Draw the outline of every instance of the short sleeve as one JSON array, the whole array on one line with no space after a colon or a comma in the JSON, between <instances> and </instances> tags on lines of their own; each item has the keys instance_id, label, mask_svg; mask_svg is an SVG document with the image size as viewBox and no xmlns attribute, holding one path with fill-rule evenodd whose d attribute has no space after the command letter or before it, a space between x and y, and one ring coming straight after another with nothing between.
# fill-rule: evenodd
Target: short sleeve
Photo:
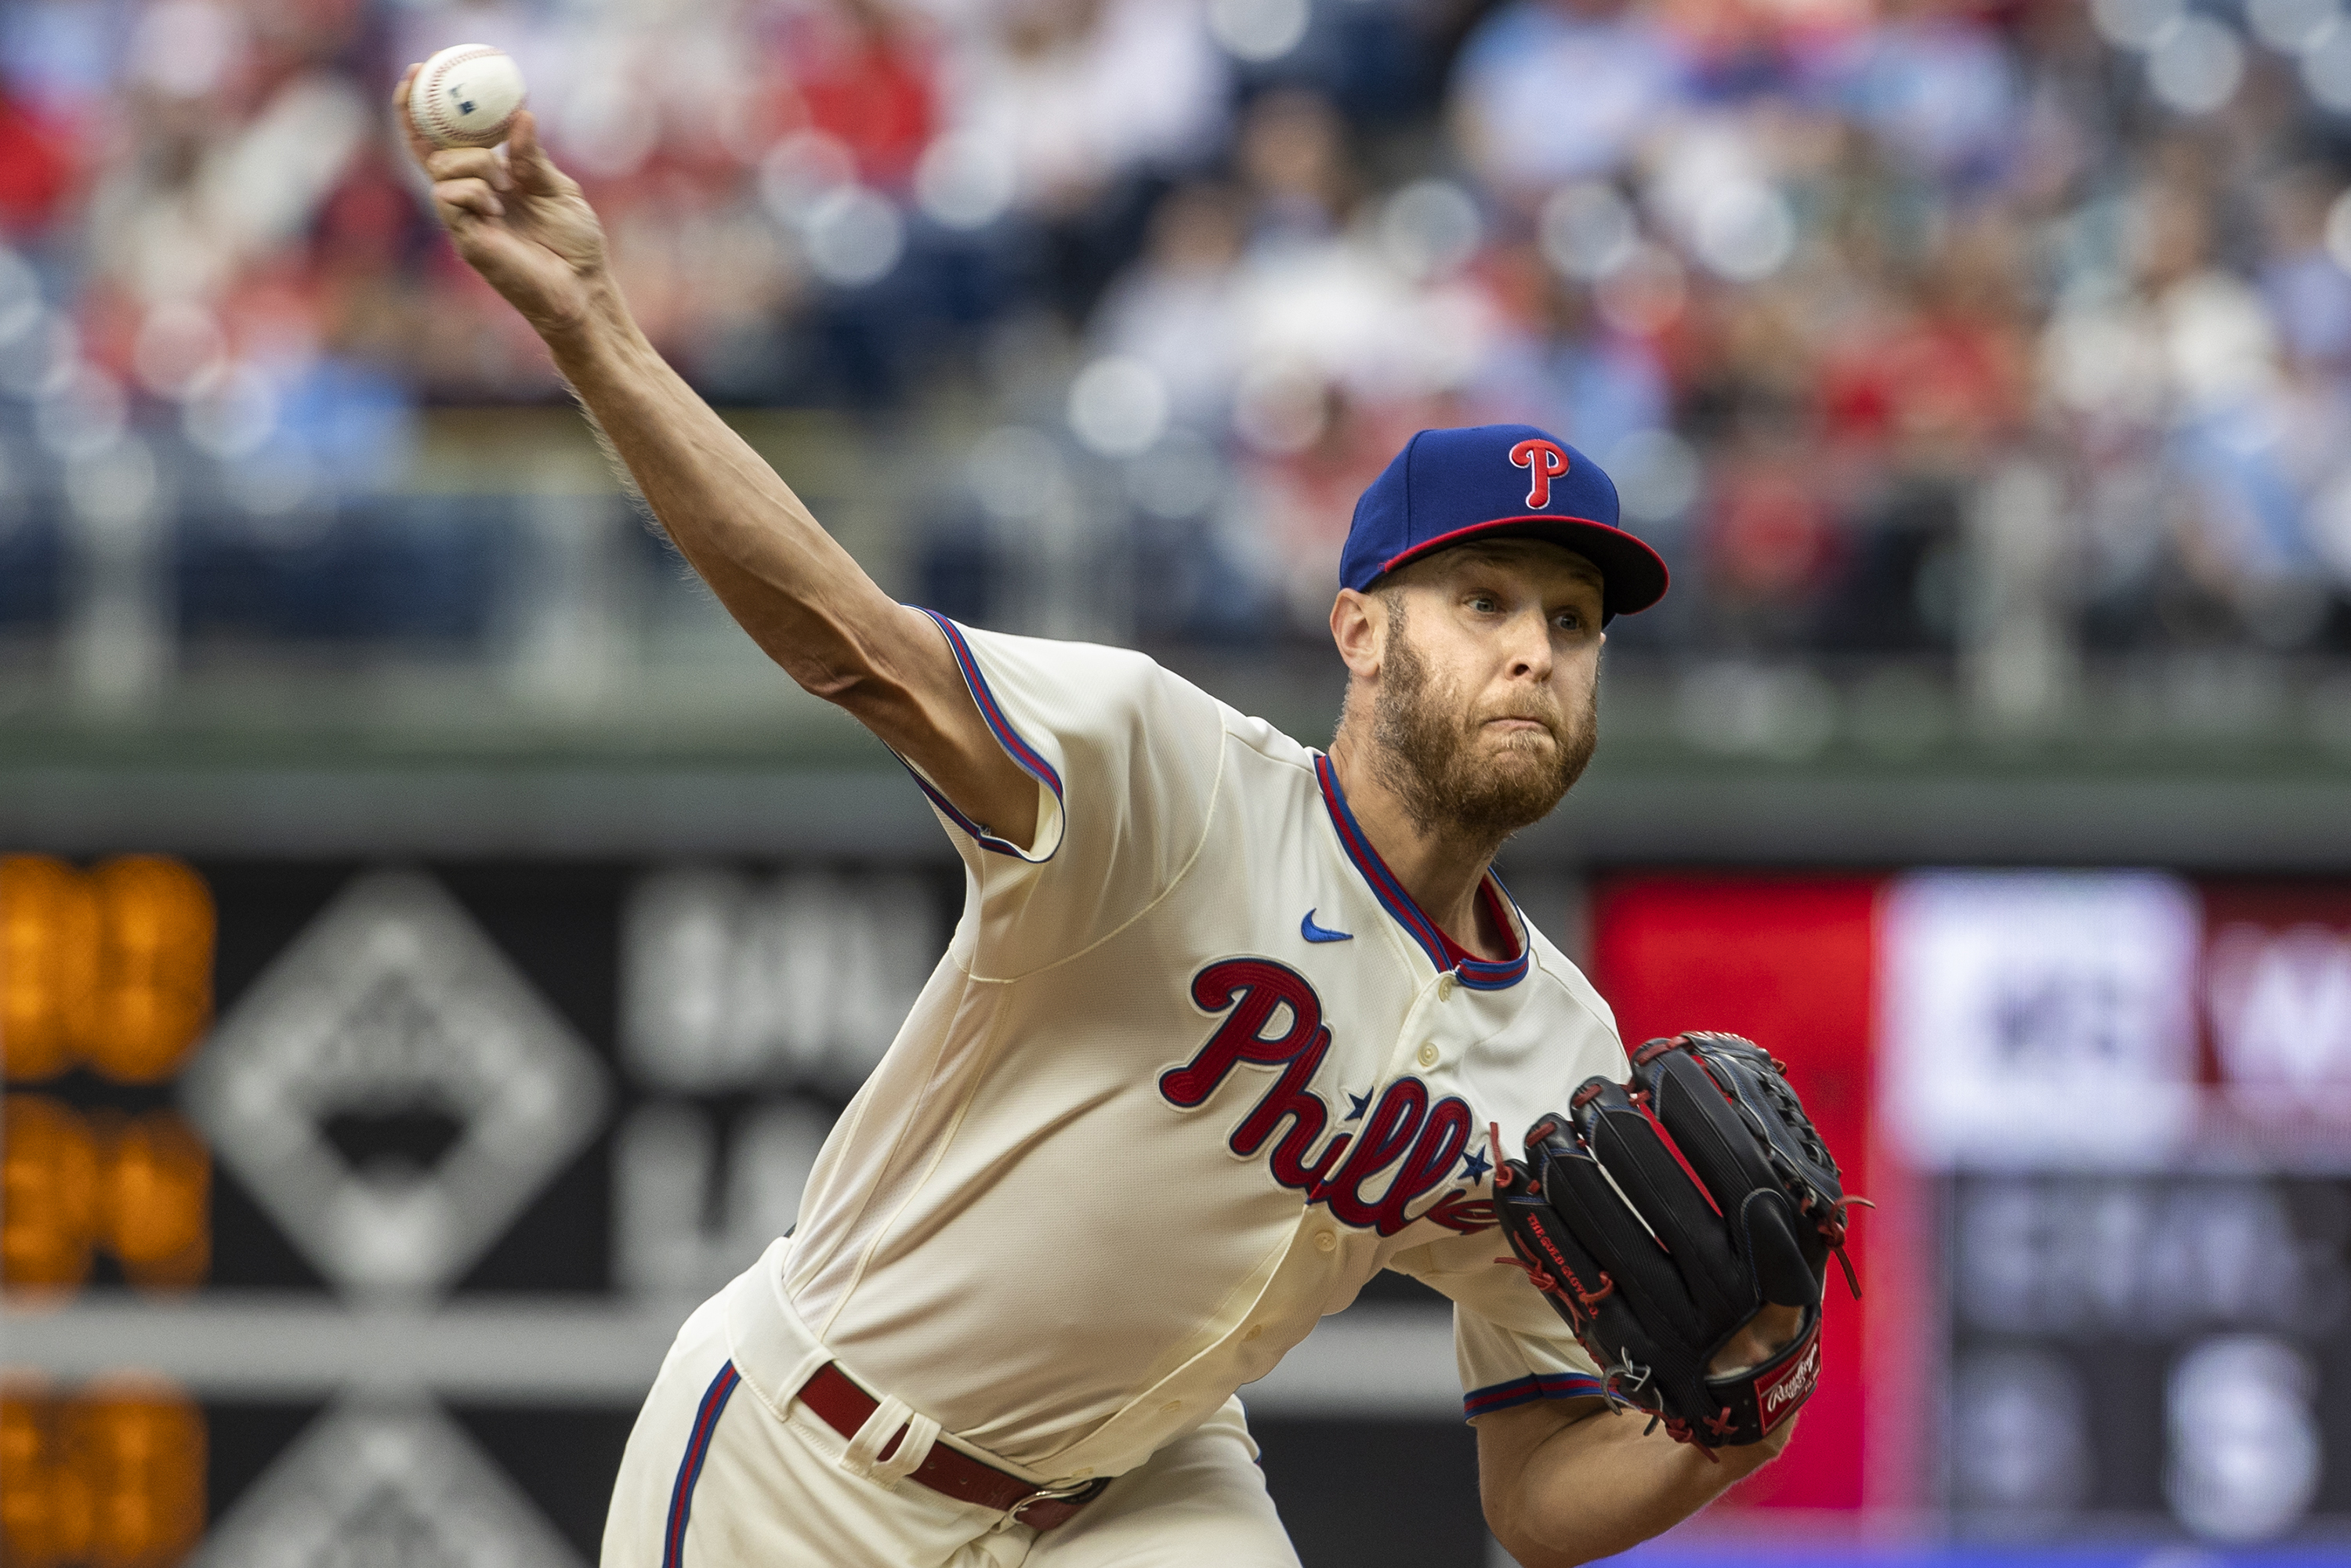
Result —
<instances>
[{"instance_id":1,"label":"short sleeve","mask_svg":"<svg viewBox=\"0 0 2351 1568\"><path fill-rule=\"evenodd\" d=\"M934 613L985 721L1005 751L1038 784L1038 822L1029 842L1017 845L965 815L910 764L971 873L978 901L978 956L988 977L1008 978L1077 953L1131 920L1175 883L1198 852L1220 780L1224 737L1223 706L1191 684L1134 651L975 631Z\"/></svg>"},{"instance_id":2,"label":"short sleeve","mask_svg":"<svg viewBox=\"0 0 2351 1568\"><path fill-rule=\"evenodd\" d=\"M1538 1399L1598 1397L1602 1392L1598 1371L1561 1318L1515 1268L1493 1261L1499 1245L1498 1233L1490 1230L1424 1246L1398 1255L1392 1265L1453 1299L1456 1355L1464 1395L1465 1418L1470 1419Z\"/></svg>"},{"instance_id":3,"label":"short sleeve","mask_svg":"<svg viewBox=\"0 0 2351 1568\"><path fill-rule=\"evenodd\" d=\"M1464 1394L1465 1420L1536 1400L1599 1396L1603 1389L1596 1369L1580 1345L1553 1320L1559 1333L1531 1333L1497 1324L1457 1303L1454 1316L1457 1362Z\"/></svg>"}]
</instances>

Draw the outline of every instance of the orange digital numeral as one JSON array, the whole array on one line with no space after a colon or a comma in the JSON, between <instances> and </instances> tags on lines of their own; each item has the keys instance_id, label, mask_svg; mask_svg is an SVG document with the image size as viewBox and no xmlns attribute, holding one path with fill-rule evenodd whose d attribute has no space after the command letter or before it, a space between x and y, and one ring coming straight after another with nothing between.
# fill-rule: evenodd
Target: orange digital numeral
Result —
<instances>
[{"instance_id":1,"label":"orange digital numeral","mask_svg":"<svg viewBox=\"0 0 2351 1568\"><path fill-rule=\"evenodd\" d=\"M211 1162L208 1148L185 1120L173 1112L159 1112L131 1119L102 1138L99 1211L99 1234L132 1284L151 1289L183 1289L201 1284L208 1274L211 1259L210 1195Z\"/></svg>"},{"instance_id":2,"label":"orange digital numeral","mask_svg":"<svg viewBox=\"0 0 2351 1568\"><path fill-rule=\"evenodd\" d=\"M119 1082L158 1082L175 1073L211 1020L215 912L208 888L192 869L170 857L125 855L85 873L49 856L0 856L0 1051L11 1082L37 1082L57 1076L80 1061Z\"/></svg>"},{"instance_id":3,"label":"orange digital numeral","mask_svg":"<svg viewBox=\"0 0 2351 1568\"><path fill-rule=\"evenodd\" d=\"M75 1396L58 1396L35 1386L14 1386L0 1395L0 1559L15 1568L170 1568L185 1558L204 1531L208 1437L203 1413L182 1391L157 1379L124 1377L89 1385Z\"/></svg>"},{"instance_id":4,"label":"orange digital numeral","mask_svg":"<svg viewBox=\"0 0 2351 1568\"><path fill-rule=\"evenodd\" d=\"M56 1291L78 1287L88 1275L99 1225L99 1183L98 1142L87 1121L69 1108L42 1096L10 1094L0 1110L0 1279L12 1288Z\"/></svg>"},{"instance_id":5,"label":"orange digital numeral","mask_svg":"<svg viewBox=\"0 0 2351 1568\"><path fill-rule=\"evenodd\" d=\"M166 1109L131 1118L106 1112L87 1117L43 1095L11 1094L0 1121L0 1280L13 1290L37 1292L68 1291L87 1280L95 1249L102 1247L116 1257L131 1284L149 1289L185 1289L201 1283L210 1270L210 1159L208 1149L182 1115Z\"/></svg>"},{"instance_id":6,"label":"orange digital numeral","mask_svg":"<svg viewBox=\"0 0 2351 1568\"><path fill-rule=\"evenodd\" d=\"M9 1081L32 1082L57 1076L71 1066L94 1030L99 944L97 896L90 879L70 865L46 856L0 856L0 1049Z\"/></svg>"},{"instance_id":7,"label":"orange digital numeral","mask_svg":"<svg viewBox=\"0 0 2351 1568\"><path fill-rule=\"evenodd\" d=\"M84 1052L99 1073L124 1082L159 1082L175 1072L211 1021L215 915L209 891L194 872L178 861L156 856L126 856L105 862L92 873L97 892L100 940L98 991L92 1031Z\"/></svg>"}]
</instances>

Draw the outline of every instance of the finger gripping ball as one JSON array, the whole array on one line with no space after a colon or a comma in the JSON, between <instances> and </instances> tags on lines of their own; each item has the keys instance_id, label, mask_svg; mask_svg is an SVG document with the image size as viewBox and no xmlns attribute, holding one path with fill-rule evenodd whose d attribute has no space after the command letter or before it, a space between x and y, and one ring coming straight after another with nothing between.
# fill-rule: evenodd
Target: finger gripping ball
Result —
<instances>
[{"instance_id":1,"label":"finger gripping ball","mask_svg":"<svg viewBox=\"0 0 2351 1568\"><path fill-rule=\"evenodd\" d=\"M420 133L440 147L489 147L505 141L526 98L527 87L513 57L489 45L457 45L434 54L420 69L410 89L409 110Z\"/></svg>"}]
</instances>

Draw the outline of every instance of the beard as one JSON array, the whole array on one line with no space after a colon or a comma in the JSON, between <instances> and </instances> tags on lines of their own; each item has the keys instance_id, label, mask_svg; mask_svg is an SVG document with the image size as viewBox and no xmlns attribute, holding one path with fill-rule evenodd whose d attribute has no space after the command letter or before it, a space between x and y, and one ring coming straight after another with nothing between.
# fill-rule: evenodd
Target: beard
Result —
<instances>
[{"instance_id":1,"label":"beard","mask_svg":"<svg viewBox=\"0 0 2351 1568\"><path fill-rule=\"evenodd\" d=\"M1403 606L1395 604L1386 630L1374 723L1374 768L1384 785L1395 794L1421 833L1492 846L1549 814L1586 768L1596 747L1596 681L1580 714L1572 721L1548 686L1527 693L1522 705L1482 713L1453 685L1439 680L1405 633ZM1484 722L1498 717L1527 718L1542 725L1542 731L1513 731L1499 751L1479 744Z\"/></svg>"}]
</instances>

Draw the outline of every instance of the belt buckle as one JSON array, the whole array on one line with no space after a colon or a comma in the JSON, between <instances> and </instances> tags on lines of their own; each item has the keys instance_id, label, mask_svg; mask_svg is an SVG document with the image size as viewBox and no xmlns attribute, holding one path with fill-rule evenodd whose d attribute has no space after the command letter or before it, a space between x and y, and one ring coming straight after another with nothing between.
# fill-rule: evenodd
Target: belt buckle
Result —
<instances>
[{"instance_id":1,"label":"belt buckle","mask_svg":"<svg viewBox=\"0 0 2351 1568\"><path fill-rule=\"evenodd\" d=\"M1007 1512L1006 1525L1021 1523L1020 1514L1029 1507L1045 1501L1071 1501L1079 1503L1089 1501L1107 1486L1110 1478L1099 1477L1059 1487L1042 1488L1017 1500Z\"/></svg>"}]
</instances>

